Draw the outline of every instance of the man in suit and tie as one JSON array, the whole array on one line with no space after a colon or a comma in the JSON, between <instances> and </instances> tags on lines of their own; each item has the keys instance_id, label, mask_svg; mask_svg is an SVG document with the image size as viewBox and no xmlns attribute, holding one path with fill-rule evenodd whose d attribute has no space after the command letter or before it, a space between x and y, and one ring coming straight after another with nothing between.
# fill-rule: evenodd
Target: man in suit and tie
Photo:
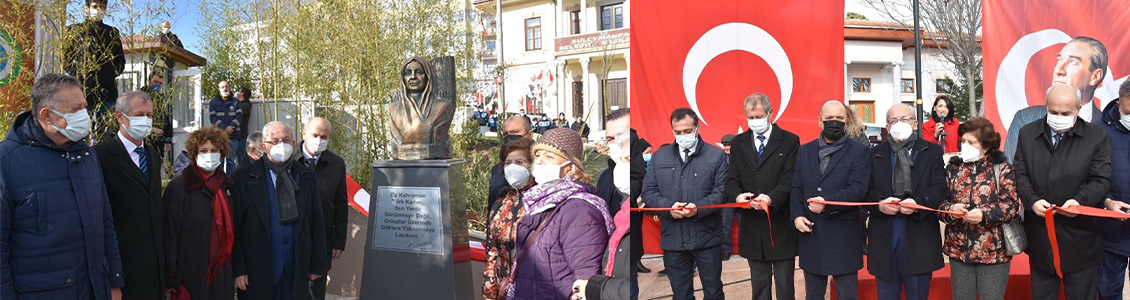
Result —
<instances>
[{"instance_id":1,"label":"man in suit and tie","mask_svg":"<svg viewBox=\"0 0 1130 300\"><path fill-rule=\"evenodd\" d=\"M314 170L300 163L296 163L293 154L294 137L290 127L279 121L267 123L263 129L263 143L261 148L268 155L250 165L238 168L234 174L233 206L234 240L232 255L232 267L239 299L275 299L280 300L307 299L310 294L309 283L326 275L328 268L324 217Z\"/></svg>"},{"instance_id":2,"label":"man in suit and tie","mask_svg":"<svg viewBox=\"0 0 1130 300\"><path fill-rule=\"evenodd\" d=\"M821 107L819 120L822 131L819 138L800 146L793 178L790 208L794 227L801 232L799 239L800 268L804 270L806 298L812 300L824 298L828 277L834 277L838 299L858 299L858 272L862 267L862 230L858 208L810 203L809 199L818 200L856 202L864 202L871 174L868 158L869 147L845 136L845 127L848 116L844 105L836 100L829 100Z\"/></svg>"},{"instance_id":3,"label":"man in suit and tie","mask_svg":"<svg viewBox=\"0 0 1130 300\"><path fill-rule=\"evenodd\" d=\"M906 300L927 299L932 272L944 267L939 222L933 212L911 209L892 204L882 204L877 206L870 206L868 269L877 279L878 299L900 299L904 292ZM942 155L944 151L940 145L920 139L916 130L918 123L914 116L914 109L905 104L897 104L887 111L887 128L891 137L886 142L871 149L871 177L870 186L866 200L870 202L892 203L896 202L917 204L936 209L948 195Z\"/></svg>"},{"instance_id":4,"label":"man in suit and tie","mask_svg":"<svg viewBox=\"0 0 1130 300\"><path fill-rule=\"evenodd\" d=\"M327 149L332 133L332 126L326 119L315 117L307 122L303 130L303 139L301 155L298 160L314 170L317 178L325 225L327 253L327 268L332 267L332 260L338 259L345 248L348 213L346 178L346 166L344 160L339 156ZM317 299L325 299L327 281L325 276L315 280L311 290Z\"/></svg>"},{"instance_id":5,"label":"man in suit and tie","mask_svg":"<svg viewBox=\"0 0 1130 300\"><path fill-rule=\"evenodd\" d=\"M120 127L115 138L106 139L93 147L99 159L116 230L121 254L125 284L122 288L123 299L164 299L164 254L163 233L166 220L161 199L162 193L160 155L158 151L145 143L145 138L152 132L153 102L145 92L134 91L123 94L117 99L115 117Z\"/></svg>"},{"instance_id":6,"label":"man in suit and tie","mask_svg":"<svg viewBox=\"0 0 1130 300\"><path fill-rule=\"evenodd\" d=\"M750 268L752 291L752 299L759 300L773 299L769 284L776 278L776 299L794 299L794 274L798 234L790 225L790 204L789 196L792 186L795 163L800 145L798 136L772 123L773 109L770 100L765 94L755 93L745 98L743 106L749 129L731 140L729 162L724 199L750 204L750 209L738 210L741 218L739 237L741 256L746 258ZM771 222L779 225L771 228Z\"/></svg>"},{"instance_id":7,"label":"man in suit and tie","mask_svg":"<svg viewBox=\"0 0 1130 300\"><path fill-rule=\"evenodd\" d=\"M724 185L727 166L723 150L705 143L698 134L698 118L692 109L683 107L673 111L671 118L672 129L675 136L675 144L661 146L655 153L651 163L651 168L644 177L642 196L647 207L669 207L677 210L657 213L662 218L660 247L664 251L663 261L668 272L674 300L694 299L693 288L694 267L697 267L703 288L704 299L725 299L721 278L722 261L720 245L722 241L721 218L719 209L697 209L697 207L724 203Z\"/></svg>"}]
</instances>

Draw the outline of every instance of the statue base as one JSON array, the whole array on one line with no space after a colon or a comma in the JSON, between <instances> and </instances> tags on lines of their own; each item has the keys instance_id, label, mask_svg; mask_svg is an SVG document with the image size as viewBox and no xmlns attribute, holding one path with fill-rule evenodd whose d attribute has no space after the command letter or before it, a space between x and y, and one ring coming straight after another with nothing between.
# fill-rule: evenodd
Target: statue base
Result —
<instances>
[{"instance_id":1,"label":"statue base","mask_svg":"<svg viewBox=\"0 0 1130 300\"><path fill-rule=\"evenodd\" d=\"M373 180L368 222L369 230L365 247L364 263L360 299L448 299L471 300L475 295L472 279L464 184L462 174L464 161L460 159L445 160L379 161L373 164Z\"/></svg>"}]
</instances>

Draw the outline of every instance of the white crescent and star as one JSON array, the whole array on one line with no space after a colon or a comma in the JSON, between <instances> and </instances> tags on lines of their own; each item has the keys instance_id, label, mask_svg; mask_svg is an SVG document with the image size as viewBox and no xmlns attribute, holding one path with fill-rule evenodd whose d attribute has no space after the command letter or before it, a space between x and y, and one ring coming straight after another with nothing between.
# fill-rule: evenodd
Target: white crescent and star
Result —
<instances>
[{"instance_id":1,"label":"white crescent and star","mask_svg":"<svg viewBox=\"0 0 1130 300\"><path fill-rule=\"evenodd\" d=\"M774 37L764 30L752 24L735 22L722 24L709 30L700 37L687 53L683 71L683 88L690 108L697 114L704 125L708 123L699 108L696 95L697 82L708 63L716 57L724 53L732 51L744 51L761 57L770 67L776 76L780 85L781 97L780 107L777 111L774 122L783 114L790 100L793 88L793 75L788 57L784 49Z\"/></svg>"}]
</instances>

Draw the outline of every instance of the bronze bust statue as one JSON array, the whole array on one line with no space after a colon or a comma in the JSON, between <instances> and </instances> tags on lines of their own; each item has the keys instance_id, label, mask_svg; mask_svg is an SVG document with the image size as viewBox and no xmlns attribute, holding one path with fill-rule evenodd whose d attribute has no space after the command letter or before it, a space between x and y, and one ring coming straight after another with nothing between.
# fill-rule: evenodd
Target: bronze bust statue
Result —
<instances>
[{"instance_id":1,"label":"bronze bust statue","mask_svg":"<svg viewBox=\"0 0 1130 300\"><path fill-rule=\"evenodd\" d=\"M402 160L437 159L452 158L452 143L448 132L455 112L455 78L453 57L440 57L430 62L417 56L404 62L400 71L401 87L388 106L392 124L392 143L391 147L393 159Z\"/></svg>"}]
</instances>

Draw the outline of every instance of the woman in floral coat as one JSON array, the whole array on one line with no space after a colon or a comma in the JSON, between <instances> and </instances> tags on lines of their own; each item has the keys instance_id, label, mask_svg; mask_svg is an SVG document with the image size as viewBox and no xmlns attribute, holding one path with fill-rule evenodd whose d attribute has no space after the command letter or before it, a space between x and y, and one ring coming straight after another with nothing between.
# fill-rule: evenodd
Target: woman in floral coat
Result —
<instances>
[{"instance_id":1,"label":"woman in floral coat","mask_svg":"<svg viewBox=\"0 0 1130 300\"><path fill-rule=\"evenodd\" d=\"M1006 253L1001 225L1018 216L1022 206L1016 193L1014 183L1015 176L1003 153L998 150L1000 145L1000 134L994 131L992 123L983 118L977 118L960 125L958 132L961 142L961 155L952 159L947 169L948 186L950 191L949 198L940 205L939 209L966 214L961 218L946 214L940 214L940 219L946 223L943 251L950 258L953 299L1002 299L1007 285L1011 258ZM998 175L995 167L1000 167Z\"/></svg>"},{"instance_id":2,"label":"woman in floral coat","mask_svg":"<svg viewBox=\"0 0 1130 300\"><path fill-rule=\"evenodd\" d=\"M533 141L526 138L507 141L501 148L500 159L503 163L502 170L510 186L503 188L503 195L490 210L488 222L486 248L487 255L485 261L483 295L485 299L505 299L505 295L501 294L500 287L501 281L509 276L514 259L512 255L517 231L517 225L525 214L525 208L521 200L522 194L532 187L536 185L528 170L532 161L531 149Z\"/></svg>"}]
</instances>

